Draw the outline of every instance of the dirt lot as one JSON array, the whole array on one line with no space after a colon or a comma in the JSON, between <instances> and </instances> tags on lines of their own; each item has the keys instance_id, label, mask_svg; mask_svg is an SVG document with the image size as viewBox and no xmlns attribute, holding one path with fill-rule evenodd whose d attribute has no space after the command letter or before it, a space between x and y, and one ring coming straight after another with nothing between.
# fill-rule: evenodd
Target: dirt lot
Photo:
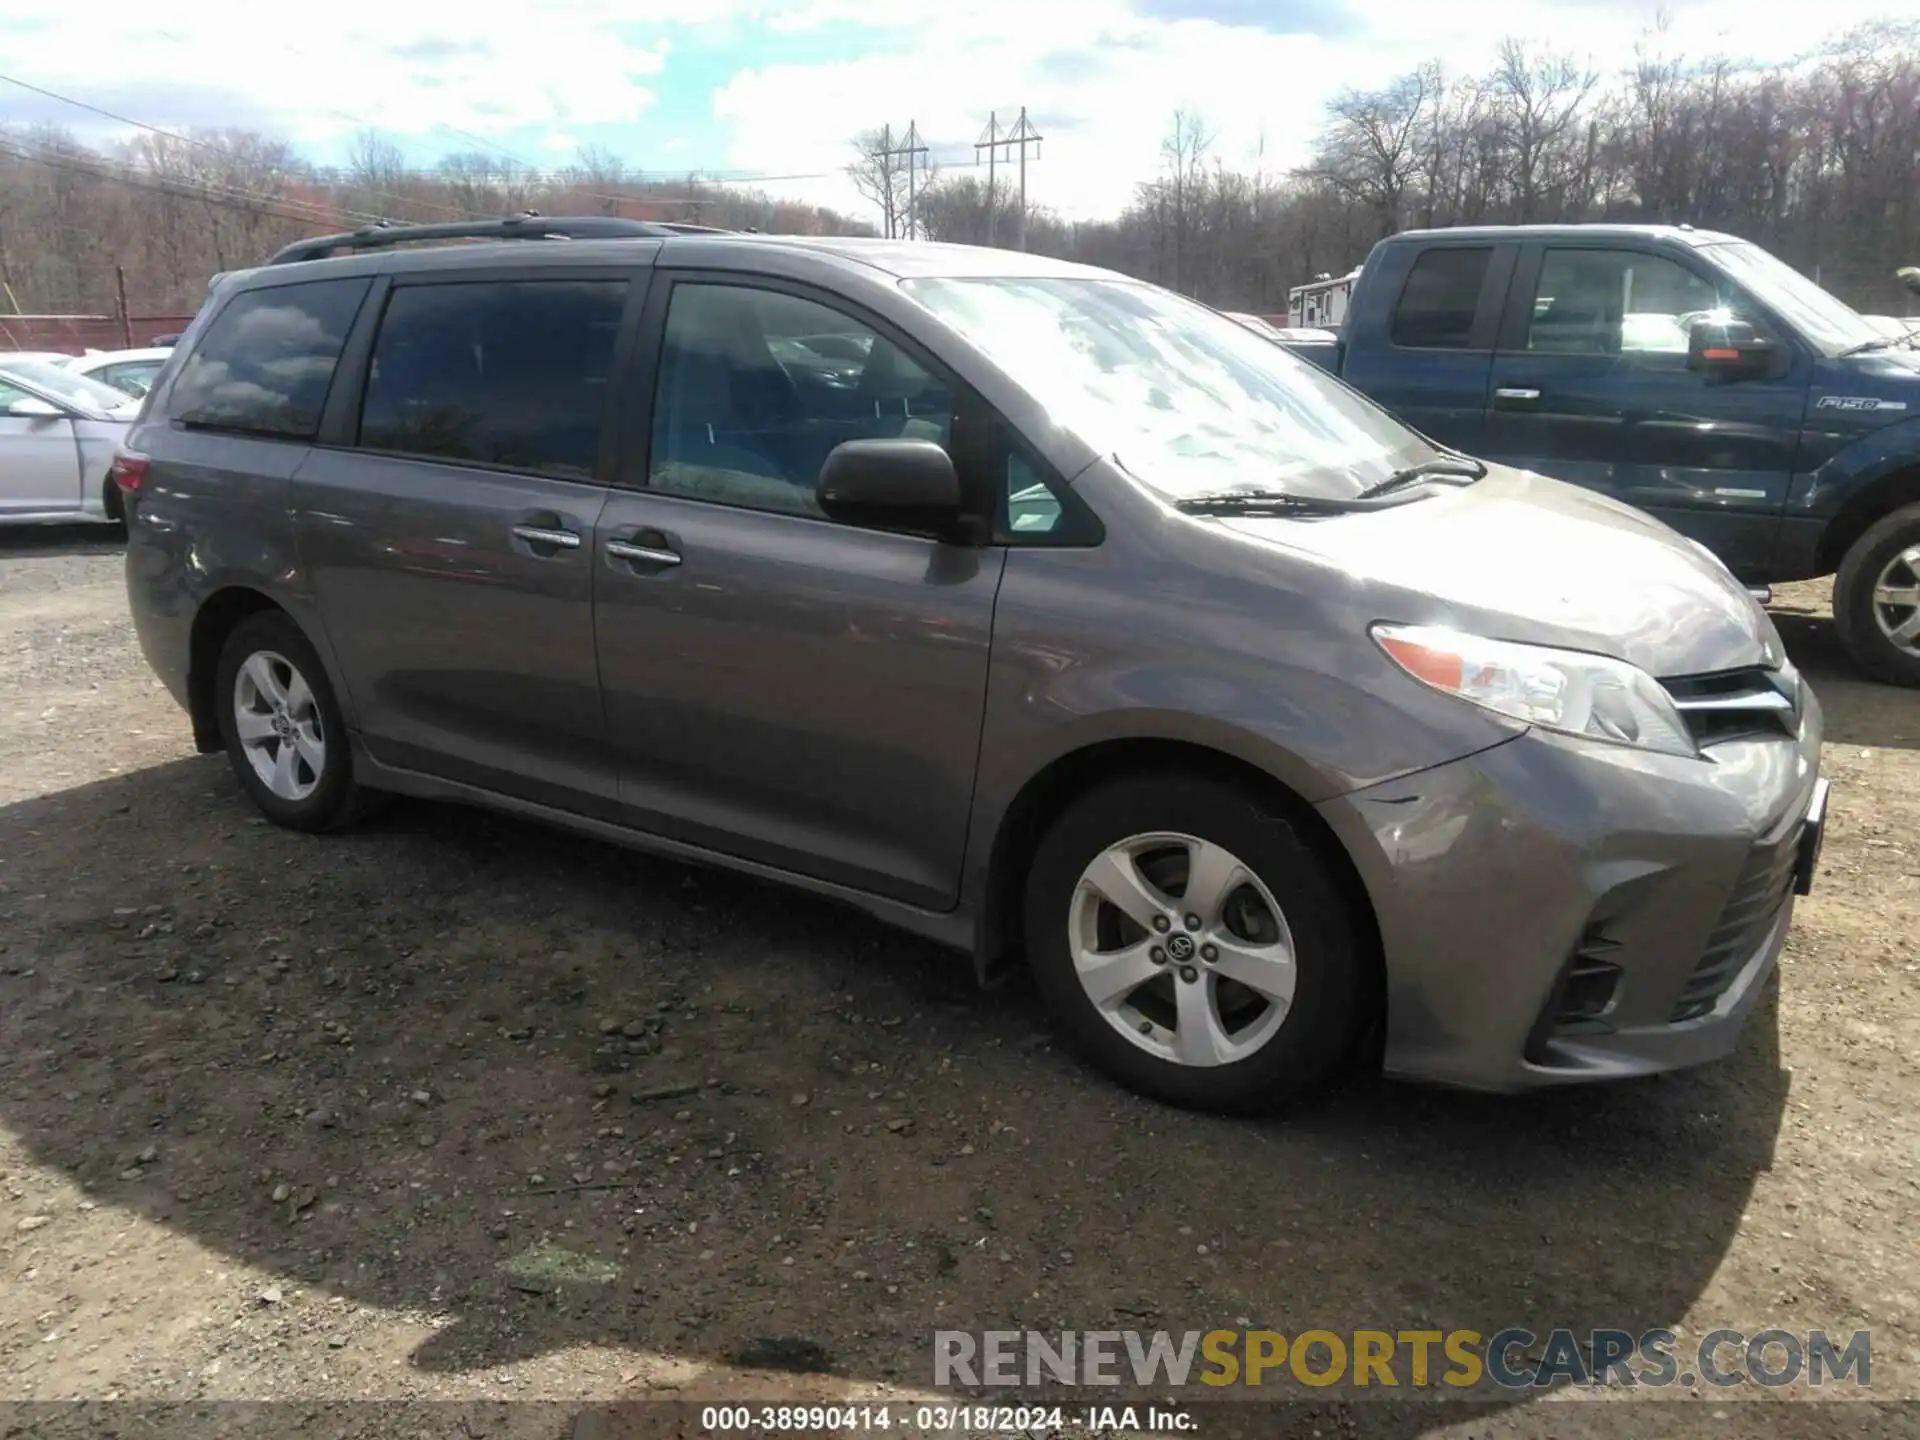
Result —
<instances>
[{"instance_id":1,"label":"dirt lot","mask_svg":"<svg viewBox=\"0 0 1920 1440\"><path fill-rule=\"evenodd\" d=\"M1053 1045L1025 986L982 996L952 957L816 901L459 809L407 804L367 829L319 840L281 832L254 817L220 758L193 756L184 719L145 669L126 622L117 548L61 532L0 541L0 1400L304 1401L279 1433L326 1433L332 1401L567 1402L525 1433L566 1434L580 1408L620 1398L925 1393L934 1328L1546 1328L1871 1330L1873 1395L1920 1399L1920 1250L1909 1227L1920 1183L1920 697L1853 680L1828 636L1817 586L1784 597L1780 625L1828 707L1832 831L1815 896L1803 903L1776 988L1730 1062L1657 1082L1512 1101L1367 1082L1309 1110L1256 1125L1177 1114L1123 1095ZM1916 1412L1770 1403L1751 1385L1647 1414L1565 1392L1518 1407L1419 1413L1359 1400L1275 1418L1268 1433L1883 1434L1914 1426ZM502 1418L452 1433L521 1433Z\"/></svg>"}]
</instances>

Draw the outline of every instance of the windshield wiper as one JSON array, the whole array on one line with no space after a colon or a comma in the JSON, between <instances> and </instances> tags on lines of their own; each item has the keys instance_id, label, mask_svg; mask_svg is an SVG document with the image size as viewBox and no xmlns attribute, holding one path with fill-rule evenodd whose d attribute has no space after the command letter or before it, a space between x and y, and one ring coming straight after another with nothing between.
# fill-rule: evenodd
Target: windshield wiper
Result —
<instances>
[{"instance_id":1,"label":"windshield wiper","mask_svg":"<svg viewBox=\"0 0 1920 1440\"><path fill-rule=\"evenodd\" d=\"M1840 358L1847 358L1855 355L1887 349L1905 342L1901 337L1879 336L1847 348L1840 352Z\"/></svg>"},{"instance_id":2,"label":"windshield wiper","mask_svg":"<svg viewBox=\"0 0 1920 1440\"><path fill-rule=\"evenodd\" d=\"M1377 508L1370 504L1359 504L1349 498L1309 496L1282 491L1244 489L1208 493L1181 498L1173 502L1176 509L1187 514L1333 514Z\"/></svg>"},{"instance_id":3,"label":"windshield wiper","mask_svg":"<svg viewBox=\"0 0 1920 1440\"><path fill-rule=\"evenodd\" d=\"M1397 470L1384 479L1360 492L1356 499L1367 500L1388 494L1421 481L1444 480L1465 484L1484 478L1487 473L1485 466L1467 457L1446 457L1427 461Z\"/></svg>"}]
</instances>

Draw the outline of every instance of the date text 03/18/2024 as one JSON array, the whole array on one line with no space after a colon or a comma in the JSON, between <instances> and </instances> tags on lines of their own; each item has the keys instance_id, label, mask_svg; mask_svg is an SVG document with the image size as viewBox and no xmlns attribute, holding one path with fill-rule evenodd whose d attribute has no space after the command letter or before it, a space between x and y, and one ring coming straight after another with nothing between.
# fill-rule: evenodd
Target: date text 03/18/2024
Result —
<instances>
[{"instance_id":1,"label":"date text 03/18/2024","mask_svg":"<svg viewBox=\"0 0 1920 1440\"><path fill-rule=\"evenodd\" d=\"M848 1434L867 1431L918 1437L952 1437L1002 1434L1021 1435L1058 1433L1071 1428L1106 1434L1149 1433L1191 1433L1199 1427L1193 1414L1177 1407L1125 1405L1064 1406L949 1403L892 1404L879 1402L820 1405L719 1405L703 1407L700 1418L702 1432L713 1435Z\"/></svg>"}]
</instances>

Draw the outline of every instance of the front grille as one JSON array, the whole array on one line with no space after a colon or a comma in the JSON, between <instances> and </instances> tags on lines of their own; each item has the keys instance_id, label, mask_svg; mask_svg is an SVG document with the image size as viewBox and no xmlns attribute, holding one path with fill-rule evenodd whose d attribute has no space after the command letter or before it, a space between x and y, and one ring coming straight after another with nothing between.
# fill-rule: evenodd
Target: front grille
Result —
<instances>
[{"instance_id":1,"label":"front grille","mask_svg":"<svg viewBox=\"0 0 1920 1440\"><path fill-rule=\"evenodd\" d=\"M1669 678L1662 681L1697 746L1704 747L1740 738L1797 736L1799 721L1799 678L1791 668L1772 670L1757 666L1703 675Z\"/></svg>"},{"instance_id":2,"label":"front grille","mask_svg":"<svg viewBox=\"0 0 1920 1440\"><path fill-rule=\"evenodd\" d=\"M1800 836L1797 825L1776 841L1756 847L1738 878L1701 957L1673 1009L1671 1020L1676 1023L1708 1014L1774 923L1791 889Z\"/></svg>"}]
</instances>

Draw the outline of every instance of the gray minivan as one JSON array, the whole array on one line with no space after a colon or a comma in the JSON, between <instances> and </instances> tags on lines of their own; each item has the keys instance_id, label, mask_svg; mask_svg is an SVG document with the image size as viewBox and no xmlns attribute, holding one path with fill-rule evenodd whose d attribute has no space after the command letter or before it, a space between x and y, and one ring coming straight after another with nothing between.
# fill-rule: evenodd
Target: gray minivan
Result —
<instances>
[{"instance_id":1,"label":"gray minivan","mask_svg":"<svg viewBox=\"0 0 1920 1440\"><path fill-rule=\"evenodd\" d=\"M153 389L115 469L126 500L130 606L147 659L266 816L304 831L340 826L389 793L476 803L805 887L970 952L983 981L1024 963L1066 1032L1121 1082L1176 1103L1239 1111L1275 1104L1357 1057L1398 1075L1492 1090L1649 1073L1726 1053L1765 983L1819 852L1825 804L1819 707L1753 596L1702 549L1620 502L1439 448L1330 376L1209 309L1146 283L1028 255L949 245L696 233L625 220L527 220L324 236L219 282ZM515 242L395 247L445 236Z\"/></svg>"}]
</instances>

